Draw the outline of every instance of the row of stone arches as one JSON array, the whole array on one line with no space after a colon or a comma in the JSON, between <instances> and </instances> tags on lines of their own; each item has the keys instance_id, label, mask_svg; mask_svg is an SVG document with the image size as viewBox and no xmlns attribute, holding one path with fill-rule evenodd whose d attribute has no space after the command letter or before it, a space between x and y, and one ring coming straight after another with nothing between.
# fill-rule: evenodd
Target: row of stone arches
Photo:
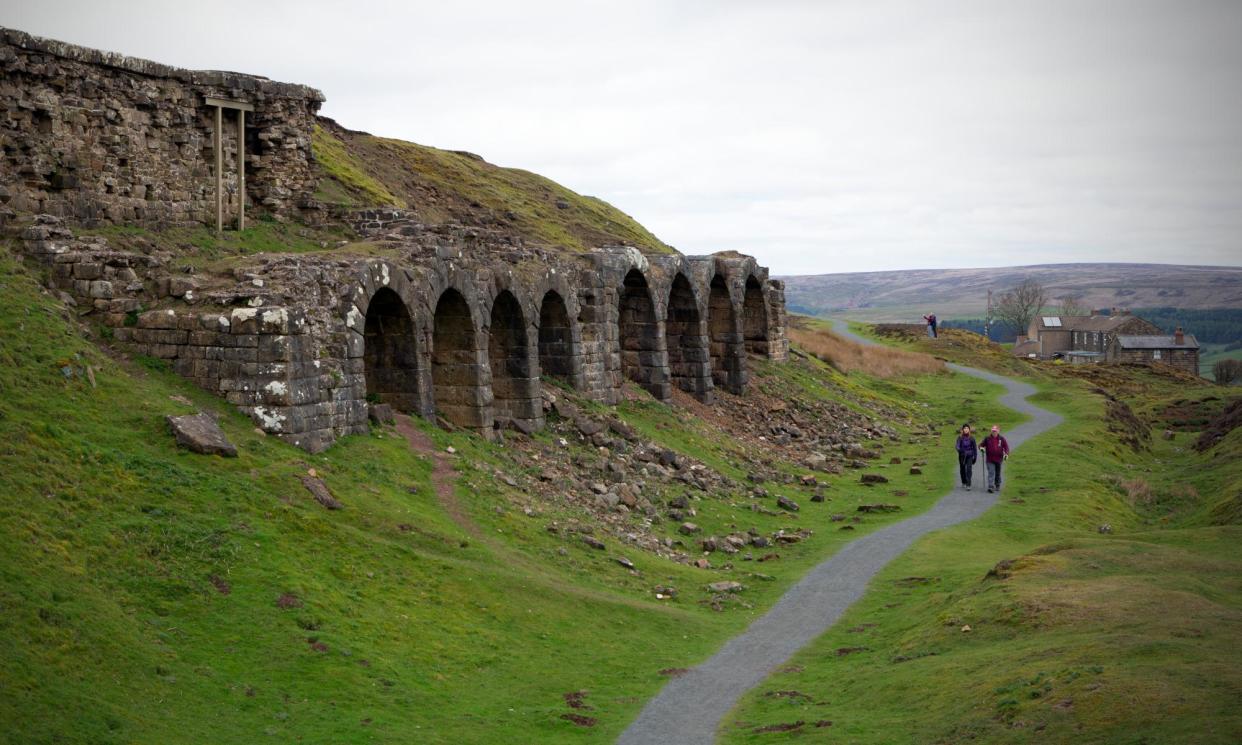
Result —
<instances>
[{"instance_id":1,"label":"row of stone arches","mask_svg":"<svg viewBox=\"0 0 1242 745\"><path fill-rule=\"evenodd\" d=\"M617 377L632 380L661 400L667 400L675 387L708 401L717 387L740 395L745 387L746 352L765 353L770 319L762 285L752 274L733 292L724 274L715 273L704 301L684 272L675 272L660 297L642 270L636 267L627 271L614 299L615 315L585 309L563 286L544 288L535 305L524 304L512 288L498 288L486 310L472 304L463 290L446 283L433 305L420 314L408 286L388 287L389 271L384 270L384 283L370 291L370 300L362 302L362 376L367 400L388 403L399 411L440 417L455 425L484 432L511 426L533 430L542 425L541 377L553 378L582 391L587 384L583 361L590 358L612 359ZM615 321L615 333L599 333L598 325ZM608 345L615 338L615 349L583 349L587 346Z\"/></svg>"}]
</instances>

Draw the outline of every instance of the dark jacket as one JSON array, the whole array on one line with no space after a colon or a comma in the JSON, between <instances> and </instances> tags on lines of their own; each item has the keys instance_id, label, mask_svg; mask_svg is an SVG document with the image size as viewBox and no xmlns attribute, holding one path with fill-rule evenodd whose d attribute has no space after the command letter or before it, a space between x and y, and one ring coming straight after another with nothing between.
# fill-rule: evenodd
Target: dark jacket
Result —
<instances>
[{"instance_id":1,"label":"dark jacket","mask_svg":"<svg viewBox=\"0 0 1242 745\"><path fill-rule=\"evenodd\" d=\"M956 448L959 454L964 457L967 461L972 462L977 460L978 445L973 435L959 435L956 444Z\"/></svg>"},{"instance_id":2,"label":"dark jacket","mask_svg":"<svg viewBox=\"0 0 1242 745\"><path fill-rule=\"evenodd\" d=\"M1009 454L1009 447L1006 439L1003 436L993 437L989 435L983 439L981 447L985 452L987 462L994 463L1002 462L1005 456Z\"/></svg>"}]
</instances>

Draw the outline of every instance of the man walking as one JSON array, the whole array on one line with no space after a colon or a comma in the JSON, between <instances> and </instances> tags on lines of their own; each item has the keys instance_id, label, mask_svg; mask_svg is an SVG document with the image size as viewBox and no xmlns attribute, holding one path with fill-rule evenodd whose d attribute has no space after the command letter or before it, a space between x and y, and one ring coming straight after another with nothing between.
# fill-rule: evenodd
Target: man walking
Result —
<instances>
[{"instance_id":1,"label":"man walking","mask_svg":"<svg viewBox=\"0 0 1242 745\"><path fill-rule=\"evenodd\" d=\"M1009 447L1007 441L1000 433L999 426L993 425L988 437L985 438L979 448L985 452L987 488L989 493L1000 490L1002 478L1002 465L1009 455Z\"/></svg>"},{"instance_id":2,"label":"man walking","mask_svg":"<svg viewBox=\"0 0 1242 745\"><path fill-rule=\"evenodd\" d=\"M923 317L927 324L928 336L932 338L937 338L938 336L937 327L938 323L934 313L930 313L923 316Z\"/></svg>"}]
</instances>

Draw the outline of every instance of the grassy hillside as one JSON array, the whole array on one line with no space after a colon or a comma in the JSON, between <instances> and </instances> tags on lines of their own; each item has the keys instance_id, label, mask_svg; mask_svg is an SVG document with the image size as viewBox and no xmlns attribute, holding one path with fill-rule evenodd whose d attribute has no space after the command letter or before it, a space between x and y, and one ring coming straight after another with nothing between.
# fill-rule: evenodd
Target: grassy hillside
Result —
<instances>
[{"instance_id":1,"label":"grassy hillside","mask_svg":"<svg viewBox=\"0 0 1242 745\"><path fill-rule=\"evenodd\" d=\"M318 197L328 202L359 207L394 206L414 209L420 220L431 223L454 222L506 231L542 245L581 252L601 245L624 243L652 253L668 253L673 250L620 210L597 198L580 195L540 175L523 170L496 166L473 154L436 148L347 130L326 119L316 126L312 148L323 177Z\"/></svg>"},{"instance_id":2,"label":"grassy hillside","mask_svg":"<svg viewBox=\"0 0 1242 745\"><path fill-rule=\"evenodd\" d=\"M453 464L450 505L439 498L431 461L389 427L348 439L313 457L257 432L247 419L148 360L116 360L99 351L67 311L39 289L39 277L0 248L0 555L0 743L198 743L209 730L212 742L610 742L674 670L694 665L765 609L807 569L853 537L928 507L947 485L947 454L927 451L926 425L966 411L978 417L1005 417L991 402L996 390L952 375L885 379L839 373L811 358L780 365L756 362L756 399L768 406L831 403L858 415L888 411L900 442L884 441L884 457L929 458L929 476L892 469L890 491L863 488L854 469L804 487L793 477L807 472L782 449L743 440L723 408L660 404L637 392L617 411L643 437L738 480L760 468L764 499L742 486L705 492L647 479L659 516L617 513L620 523L694 546L664 514L666 502L689 493L703 536L740 529L810 531L805 539L770 549L777 557L711 554L706 570L657 557L626 542L539 477L554 463L593 463L599 450L554 416L550 431L498 445L414 423ZM164 427L165 414L214 411L242 454L227 460L178 451ZM329 512L312 499L298 479L314 469L345 507ZM856 506L883 500L901 505L899 513L868 515ZM741 581L744 591L723 597L706 586L719 581ZM590 548L569 525L594 530L605 549ZM801 503L798 513L774 509L777 493ZM656 598L655 587L676 587L673 599ZM604 411L579 400L588 415Z\"/></svg>"},{"instance_id":3,"label":"grassy hillside","mask_svg":"<svg viewBox=\"0 0 1242 745\"><path fill-rule=\"evenodd\" d=\"M725 743L795 741L825 721L831 738L860 743L953 742L1236 742L1242 739L1242 715L1236 705L1242 690L1242 654L1235 643L1242 632L1242 560L1235 548L1242 537L1242 431L1237 429L1204 453L1191 448L1199 430L1225 410L1220 388L1142 369L1082 369L1026 366L1026 376L1040 387L1039 404L1064 414L1067 423L1023 446L1011 460L1005 497L997 507L975 522L930 535L878 575L866 596L828 633L745 699L723 731ZM939 343L911 336L900 345L975 364L996 362L1010 375L1018 364L954 331ZM1124 432L1137 432L1138 449L1121 443ZM1118 402L1092 391L1098 385L1117 394Z\"/></svg>"}]
</instances>

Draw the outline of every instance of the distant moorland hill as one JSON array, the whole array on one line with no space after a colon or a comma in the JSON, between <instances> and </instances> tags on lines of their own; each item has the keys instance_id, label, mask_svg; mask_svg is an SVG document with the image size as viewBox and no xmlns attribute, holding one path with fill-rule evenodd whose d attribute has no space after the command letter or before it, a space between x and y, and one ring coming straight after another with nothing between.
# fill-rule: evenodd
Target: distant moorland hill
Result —
<instances>
[{"instance_id":1,"label":"distant moorland hill","mask_svg":"<svg viewBox=\"0 0 1242 745\"><path fill-rule=\"evenodd\" d=\"M988 289L998 294L1030 277L1047 286L1051 301L1073 294L1085 308L1133 308L1174 307L1187 309L1242 308L1242 267L1109 263L1081 263L992 268L914 270L793 276L783 277L787 286L786 296L789 310L815 315L829 315L846 311L854 319L875 321L916 320L923 312L934 311L942 318L981 317L986 309Z\"/></svg>"}]
</instances>

